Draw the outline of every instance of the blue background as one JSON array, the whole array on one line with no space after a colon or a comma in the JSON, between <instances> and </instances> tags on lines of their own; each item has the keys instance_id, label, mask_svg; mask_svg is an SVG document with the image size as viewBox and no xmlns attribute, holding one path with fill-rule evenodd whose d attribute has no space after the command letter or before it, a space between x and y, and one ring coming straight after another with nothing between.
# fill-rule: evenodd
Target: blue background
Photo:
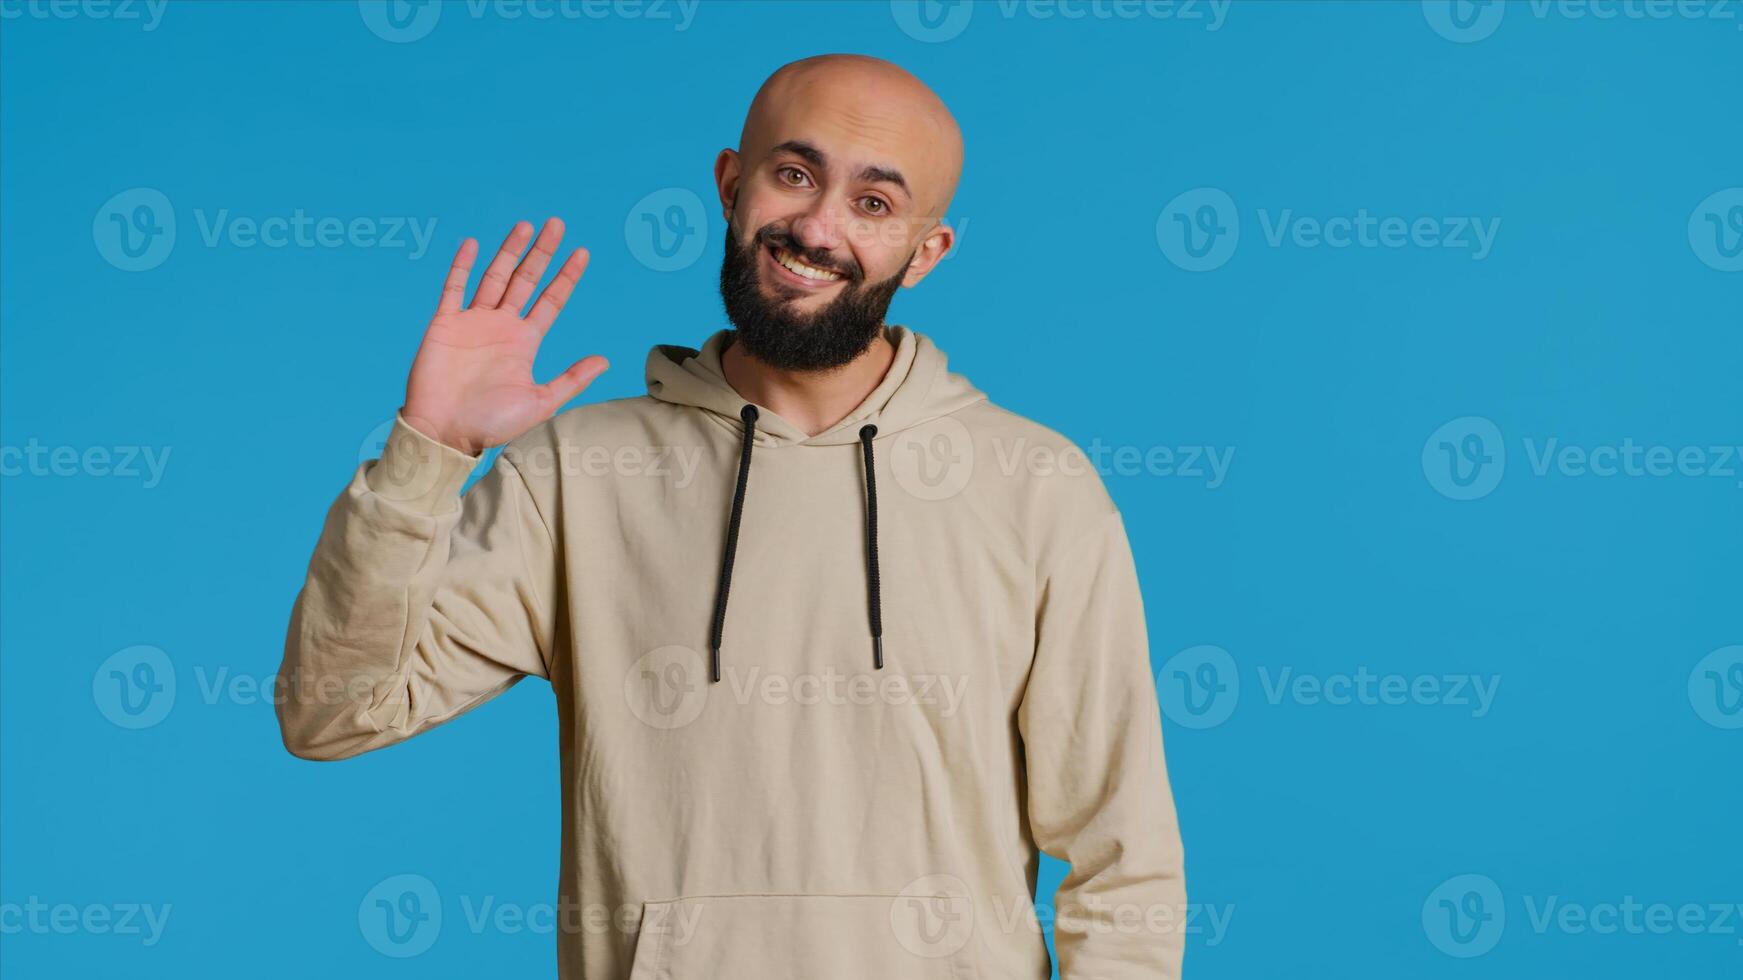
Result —
<instances>
[{"instance_id":1,"label":"blue background","mask_svg":"<svg viewBox=\"0 0 1743 980\"><path fill-rule=\"evenodd\" d=\"M1708 905L1743 901L1739 689L1726 651L1704 703L1702 657L1743 641L1743 462L1727 476L1603 476L1531 465L1542 445L1700 447L1743 443L1743 273L1722 269L1735 237L1701 240L1703 200L1743 184L1737 101L1743 13L1608 19L1522 3L1449 21L1433 3L1241 4L1194 19L987 3L938 22L891 3L705 3L688 24L642 16L515 18L450 4L422 37L389 41L355 4L176 4L147 24L6 1L0 26L4 519L0 972L9 977L552 976L550 933L468 928L462 900L529 907L554 901L559 822L556 729L550 687L529 682L456 724L341 765L311 765L284 754L267 700L206 691L229 678L270 679L322 515L393 408L452 250L469 233L493 245L514 220L562 215L593 265L540 355L542 377L591 352L615 365L583 399L636 395L650 344L695 343L719 325L720 215L702 208L706 250L685 268L663 272L625 227L680 188L709 200L713 155L734 143L753 90L781 62L849 50L892 58L935 87L964 126L968 161L951 213L960 247L921 288L898 296L891 319L928 332L993 399L1089 445L1233 449L1225 482L1171 472L1108 473L1143 579L1197 919L1186 962L1192 977L1736 976L1743 922L1660 933L1533 926L1544 903ZM436 221L429 249L208 244L201 223L291 215ZM1316 246L1265 234L1288 215L1499 220L1493 248ZM373 949L357 917L366 892L393 874L421 874L439 890L446 923L428 953L393 959ZM1324 681L1362 671L1416 679L1475 675L1500 684L1488 712L1438 699L1338 705L1270 688L1283 670ZM110 722L106 660L139 644L163 650L178 689L161 722L135 730ZM1467 501L1423 453L1444 422L1490 422L1507 457L1492 491ZM178 226L174 246L154 268L126 272L104 208L134 187L161 191ZM1200 187L1227 194L1240 243L1217 269L1180 268L1171 201ZM30 901L77 906L171 905L159 942L105 931L18 928ZM161 480L20 465L30 445L168 450ZM1436 925L1443 882L1483 875L1505 931L1468 942ZM1222 689L1172 696L1205 644Z\"/></svg>"}]
</instances>

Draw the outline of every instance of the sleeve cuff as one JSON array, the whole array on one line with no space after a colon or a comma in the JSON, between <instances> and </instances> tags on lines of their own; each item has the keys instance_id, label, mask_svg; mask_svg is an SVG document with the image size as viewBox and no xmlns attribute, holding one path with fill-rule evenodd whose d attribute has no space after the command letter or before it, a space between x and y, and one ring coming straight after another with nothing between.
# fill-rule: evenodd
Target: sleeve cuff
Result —
<instances>
[{"instance_id":1,"label":"sleeve cuff","mask_svg":"<svg viewBox=\"0 0 1743 980\"><path fill-rule=\"evenodd\" d=\"M451 509L467 479L483 457L470 455L427 436L413 427L397 412L380 459L369 464L364 478L371 491L405 509L432 515Z\"/></svg>"}]
</instances>

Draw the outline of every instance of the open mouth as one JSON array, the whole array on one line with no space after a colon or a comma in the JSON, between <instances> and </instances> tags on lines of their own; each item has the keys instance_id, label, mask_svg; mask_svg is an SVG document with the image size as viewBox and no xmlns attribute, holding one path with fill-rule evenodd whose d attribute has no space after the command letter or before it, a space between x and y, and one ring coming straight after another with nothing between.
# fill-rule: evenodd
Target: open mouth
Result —
<instances>
[{"instance_id":1,"label":"open mouth","mask_svg":"<svg viewBox=\"0 0 1743 980\"><path fill-rule=\"evenodd\" d=\"M823 269L802 262L785 249L778 246L767 246L765 250L775 268L777 274L786 281L807 288L823 288L847 278L842 274L831 270Z\"/></svg>"}]
</instances>

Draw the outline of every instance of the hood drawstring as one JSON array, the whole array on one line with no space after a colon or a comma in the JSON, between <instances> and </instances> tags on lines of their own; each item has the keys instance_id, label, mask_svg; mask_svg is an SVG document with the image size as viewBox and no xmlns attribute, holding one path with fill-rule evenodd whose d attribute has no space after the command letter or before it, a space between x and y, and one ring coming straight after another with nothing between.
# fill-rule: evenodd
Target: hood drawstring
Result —
<instances>
[{"instance_id":1,"label":"hood drawstring","mask_svg":"<svg viewBox=\"0 0 1743 980\"><path fill-rule=\"evenodd\" d=\"M865 490L866 566L870 628L873 641L874 669L883 669L881 605L877 542L877 501L873 447L873 439L878 431L876 425L868 424L860 429L859 433L863 449Z\"/></svg>"},{"instance_id":2,"label":"hood drawstring","mask_svg":"<svg viewBox=\"0 0 1743 980\"><path fill-rule=\"evenodd\" d=\"M720 651L732 571L751 461L758 409L747 403L741 409L740 416L744 424L739 471L730 514L726 540L720 571L710 639L711 657L710 673L711 683L720 681Z\"/></svg>"},{"instance_id":3,"label":"hood drawstring","mask_svg":"<svg viewBox=\"0 0 1743 980\"><path fill-rule=\"evenodd\" d=\"M738 413L744 422L739 469L729 519L724 550L722 558L710 637L710 682L720 681L720 654L731 579L748 481L758 410L747 402ZM859 432L863 452L865 490L866 564L870 629L873 642L874 669L883 669L881 605L876 532L877 504L873 447L872 441L878 431L876 425L866 424Z\"/></svg>"}]
</instances>

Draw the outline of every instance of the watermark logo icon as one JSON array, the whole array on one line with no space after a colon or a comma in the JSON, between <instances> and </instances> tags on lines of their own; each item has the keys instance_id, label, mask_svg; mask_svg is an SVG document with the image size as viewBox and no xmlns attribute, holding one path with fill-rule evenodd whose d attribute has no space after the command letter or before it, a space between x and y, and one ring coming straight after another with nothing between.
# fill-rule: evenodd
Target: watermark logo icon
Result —
<instances>
[{"instance_id":1,"label":"watermark logo icon","mask_svg":"<svg viewBox=\"0 0 1743 980\"><path fill-rule=\"evenodd\" d=\"M1466 873L1447 880L1433 890L1425 900L1422 911L1423 928L1430 942L1443 953L1456 958L1473 958L1486 954L1498 944L1505 929L1505 905L1499 886L1488 876Z\"/></svg>"},{"instance_id":2,"label":"watermark logo icon","mask_svg":"<svg viewBox=\"0 0 1743 980\"><path fill-rule=\"evenodd\" d=\"M705 248L708 224L703 202L697 194L685 188L672 187L653 192L640 200L629 212L624 225L625 241L631 254L646 267L658 272L671 272L687 268L700 258Z\"/></svg>"},{"instance_id":3,"label":"watermark logo icon","mask_svg":"<svg viewBox=\"0 0 1743 980\"><path fill-rule=\"evenodd\" d=\"M623 681L624 698L633 715L652 728L670 730L686 726L700 716L707 703L708 675L702 656L686 647L673 645L655 649L638 658L626 672Z\"/></svg>"},{"instance_id":4,"label":"watermark logo icon","mask_svg":"<svg viewBox=\"0 0 1743 980\"><path fill-rule=\"evenodd\" d=\"M940 43L954 39L965 30L973 14L974 0L891 0L891 15L898 27L908 36L923 43Z\"/></svg>"},{"instance_id":5,"label":"watermark logo icon","mask_svg":"<svg viewBox=\"0 0 1743 980\"><path fill-rule=\"evenodd\" d=\"M388 441L392 431L395 419L391 418L378 425L368 433L360 444L357 462L361 464L371 460L384 458Z\"/></svg>"},{"instance_id":6,"label":"watermark logo icon","mask_svg":"<svg viewBox=\"0 0 1743 980\"><path fill-rule=\"evenodd\" d=\"M1216 269L1227 263L1240 243L1240 220L1238 211L1231 197L1219 188L1202 187L1180 193L1164 207L1157 220L1156 237L1161 251L1176 266L1189 272L1202 272Z\"/></svg>"},{"instance_id":7,"label":"watermark logo icon","mask_svg":"<svg viewBox=\"0 0 1743 980\"><path fill-rule=\"evenodd\" d=\"M151 645L134 645L113 653L101 663L93 674L92 685L93 700L100 713L112 723L124 729L136 730L156 726L167 717L176 700L176 677L173 665L164 650Z\"/></svg>"},{"instance_id":8,"label":"watermark logo icon","mask_svg":"<svg viewBox=\"0 0 1743 980\"><path fill-rule=\"evenodd\" d=\"M440 896L433 882L419 874L400 874L384 879L366 893L358 908L358 922L361 933L370 946L387 957L409 958L426 952L438 939L443 924Z\"/></svg>"},{"instance_id":9,"label":"watermark logo icon","mask_svg":"<svg viewBox=\"0 0 1743 980\"><path fill-rule=\"evenodd\" d=\"M1476 416L1467 416L1448 421L1433 432L1424 443L1421 455L1421 464L1426 479L1435 490L1450 499L1464 501L1485 497L1495 489L1504 474L1506 453L1503 439L1499 429L1490 419Z\"/></svg>"},{"instance_id":10,"label":"watermark logo icon","mask_svg":"<svg viewBox=\"0 0 1743 980\"><path fill-rule=\"evenodd\" d=\"M169 256L176 241L176 221L174 209L164 193L152 188L139 187L120 192L107 200L97 212L92 225L93 240L100 255L115 268L130 272L148 271L161 265Z\"/></svg>"},{"instance_id":11,"label":"watermark logo icon","mask_svg":"<svg viewBox=\"0 0 1743 980\"><path fill-rule=\"evenodd\" d=\"M1731 730L1743 729L1743 645L1731 645L1714 650L1699 661L1691 671L1688 681L1688 694L1691 705L1700 718L1716 728Z\"/></svg>"},{"instance_id":12,"label":"watermark logo icon","mask_svg":"<svg viewBox=\"0 0 1743 980\"><path fill-rule=\"evenodd\" d=\"M1506 11L1504 0L1422 0L1423 16L1431 28L1442 37L1457 43L1474 43L1490 37L1499 27Z\"/></svg>"},{"instance_id":13,"label":"watermark logo icon","mask_svg":"<svg viewBox=\"0 0 1743 980\"><path fill-rule=\"evenodd\" d=\"M1743 187L1732 187L1713 193L1694 209L1688 221L1688 236L1692 250L1703 263L1722 272L1743 271Z\"/></svg>"},{"instance_id":14,"label":"watermark logo icon","mask_svg":"<svg viewBox=\"0 0 1743 980\"><path fill-rule=\"evenodd\" d=\"M939 501L955 496L967 487L975 468L975 448L971 434L963 423L953 418L945 417L901 431L891 441L887 456L891 470L899 486L918 500Z\"/></svg>"},{"instance_id":15,"label":"watermark logo icon","mask_svg":"<svg viewBox=\"0 0 1743 980\"><path fill-rule=\"evenodd\" d=\"M411 43L428 36L435 28L442 11L442 0L358 0L360 16L368 29L378 37L391 43Z\"/></svg>"},{"instance_id":16,"label":"watermark logo icon","mask_svg":"<svg viewBox=\"0 0 1743 980\"><path fill-rule=\"evenodd\" d=\"M914 955L927 958L939 958L952 955L962 949L971 937L974 926L974 909L968 888L962 880L952 875L934 874L914 880L892 899L889 911L891 928L903 948Z\"/></svg>"},{"instance_id":17,"label":"watermark logo icon","mask_svg":"<svg viewBox=\"0 0 1743 980\"><path fill-rule=\"evenodd\" d=\"M389 420L371 430L359 446L359 463L375 458L374 467L383 468L382 479L371 482L372 488L387 499L399 501L415 500L434 489L443 472L437 457L446 452L460 452L445 447L431 438L407 438L397 442L392 440L393 421ZM408 427L421 434L435 430L428 421L412 418L406 420Z\"/></svg>"},{"instance_id":18,"label":"watermark logo icon","mask_svg":"<svg viewBox=\"0 0 1743 980\"><path fill-rule=\"evenodd\" d=\"M1185 728L1203 730L1221 725L1232 715L1239 701L1240 683L1238 668L1232 655L1221 647L1206 644L1186 648L1173 655L1158 671L1156 681L1161 709L1168 719Z\"/></svg>"}]
</instances>

